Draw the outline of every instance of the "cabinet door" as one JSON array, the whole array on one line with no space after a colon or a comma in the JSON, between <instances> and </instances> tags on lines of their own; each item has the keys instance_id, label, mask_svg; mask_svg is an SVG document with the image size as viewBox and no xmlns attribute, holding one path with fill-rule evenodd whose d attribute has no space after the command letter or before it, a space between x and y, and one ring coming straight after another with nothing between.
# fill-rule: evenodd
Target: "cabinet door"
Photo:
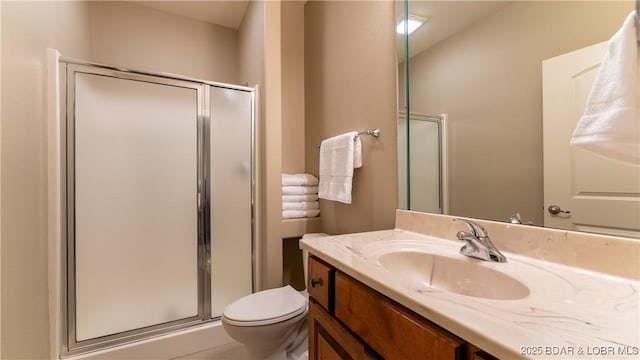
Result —
<instances>
[{"instance_id":1,"label":"cabinet door","mask_svg":"<svg viewBox=\"0 0 640 360\"><path fill-rule=\"evenodd\" d=\"M405 360L416 359L464 359L465 345L463 341L433 324L341 273L336 271L335 278L335 317L386 359L401 359Z\"/></svg>"},{"instance_id":2,"label":"cabinet door","mask_svg":"<svg viewBox=\"0 0 640 360\"><path fill-rule=\"evenodd\" d=\"M310 298L309 309L309 360L331 360L352 359L356 360L377 358L368 354L363 343L362 343L336 321L314 300Z\"/></svg>"},{"instance_id":3,"label":"cabinet door","mask_svg":"<svg viewBox=\"0 0 640 360\"><path fill-rule=\"evenodd\" d=\"M331 344L328 338L324 336L321 332L316 338L317 343L316 352L318 360L341 360L342 356L337 352Z\"/></svg>"}]
</instances>

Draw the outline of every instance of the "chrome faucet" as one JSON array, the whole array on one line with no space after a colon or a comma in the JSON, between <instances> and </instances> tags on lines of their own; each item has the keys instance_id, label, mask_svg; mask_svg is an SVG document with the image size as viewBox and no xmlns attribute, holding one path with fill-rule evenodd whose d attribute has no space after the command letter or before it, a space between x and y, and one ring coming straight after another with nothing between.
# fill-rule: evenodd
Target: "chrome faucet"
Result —
<instances>
[{"instance_id":1,"label":"chrome faucet","mask_svg":"<svg viewBox=\"0 0 640 360\"><path fill-rule=\"evenodd\" d=\"M461 221L468 225L471 232L459 231L456 236L460 240L466 241L466 244L460 249L460 253L467 256L487 261L499 262L502 263L507 262L506 258L494 245L491 241L486 230L481 226L469 220L457 218L455 220Z\"/></svg>"},{"instance_id":2,"label":"chrome faucet","mask_svg":"<svg viewBox=\"0 0 640 360\"><path fill-rule=\"evenodd\" d=\"M522 224L522 221L521 216L519 212L516 212L509 217L508 222L512 224Z\"/></svg>"}]
</instances>

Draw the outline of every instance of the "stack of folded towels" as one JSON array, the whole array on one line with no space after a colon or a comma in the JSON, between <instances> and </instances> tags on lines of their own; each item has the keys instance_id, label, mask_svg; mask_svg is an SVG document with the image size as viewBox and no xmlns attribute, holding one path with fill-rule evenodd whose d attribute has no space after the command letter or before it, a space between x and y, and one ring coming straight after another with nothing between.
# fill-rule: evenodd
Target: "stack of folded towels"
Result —
<instances>
[{"instance_id":1,"label":"stack of folded towels","mask_svg":"<svg viewBox=\"0 0 640 360\"><path fill-rule=\"evenodd\" d=\"M282 218L284 219L317 217L320 214L318 196L318 178L310 174L282 174Z\"/></svg>"}]
</instances>

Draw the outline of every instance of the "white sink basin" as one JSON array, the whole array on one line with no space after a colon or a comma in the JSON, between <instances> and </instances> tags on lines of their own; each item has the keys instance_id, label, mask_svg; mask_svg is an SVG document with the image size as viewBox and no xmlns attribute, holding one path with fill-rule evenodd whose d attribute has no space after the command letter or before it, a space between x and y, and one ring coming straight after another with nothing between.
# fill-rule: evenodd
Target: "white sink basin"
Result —
<instances>
[{"instance_id":1,"label":"white sink basin","mask_svg":"<svg viewBox=\"0 0 640 360\"><path fill-rule=\"evenodd\" d=\"M383 267L401 276L409 277L420 282L429 287L462 295L488 299L507 300L521 299L527 297L530 292L528 287L521 282L501 272L480 265L477 261L453 258L421 252L411 251L398 251L381 255L378 260Z\"/></svg>"},{"instance_id":2,"label":"white sink basin","mask_svg":"<svg viewBox=\"0 0 640 360\"><path fill-rule=\"evenodd\" d=\"M529 296L530 290L524 283L504 273L493 268L504 264L497 263L493 264L478 260L465 257L454 252L450 256L431 252L422 246L411 246L411 242L395 241L371 248L367 252L384 268L402 280L411 282L421 292L427 292L436 290L449 292L472 297L499 300L517 300Z\"/></svg>"}]
</instances>

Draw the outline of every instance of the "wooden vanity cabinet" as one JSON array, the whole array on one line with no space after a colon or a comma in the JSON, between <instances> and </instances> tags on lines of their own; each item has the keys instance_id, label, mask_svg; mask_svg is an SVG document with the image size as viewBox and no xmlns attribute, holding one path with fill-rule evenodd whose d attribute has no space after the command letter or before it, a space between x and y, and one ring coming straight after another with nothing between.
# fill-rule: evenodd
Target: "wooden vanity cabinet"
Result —
<instances>
[{"instance_id":1,"label":"wooden vanity cabinet","mask_svg":"<svg viewBox=\"0 0 640 360\"><path fill-rule=\"evenodd\" d=\"M318 360L349 359L396 359L409 360L414 359L491 360L495 358L427 320L327 264L310 255L309 262L309 282L308 286L310 298L309 305L309 358Z\"/></svg>"},{"instance_id":2,"label":"wooden vanity cabinet","mask_svg":"<svg viewBox=\"0 0 640 360\"><path fill-rule=\"evenodd\" d=\"M341 324L314 300L311 298L309 304L309 359L328 360L351 359L357 360L364 359L377 359L373 353L368 354L366 345L363 343Z\"/></svg>"}]
</instances>

